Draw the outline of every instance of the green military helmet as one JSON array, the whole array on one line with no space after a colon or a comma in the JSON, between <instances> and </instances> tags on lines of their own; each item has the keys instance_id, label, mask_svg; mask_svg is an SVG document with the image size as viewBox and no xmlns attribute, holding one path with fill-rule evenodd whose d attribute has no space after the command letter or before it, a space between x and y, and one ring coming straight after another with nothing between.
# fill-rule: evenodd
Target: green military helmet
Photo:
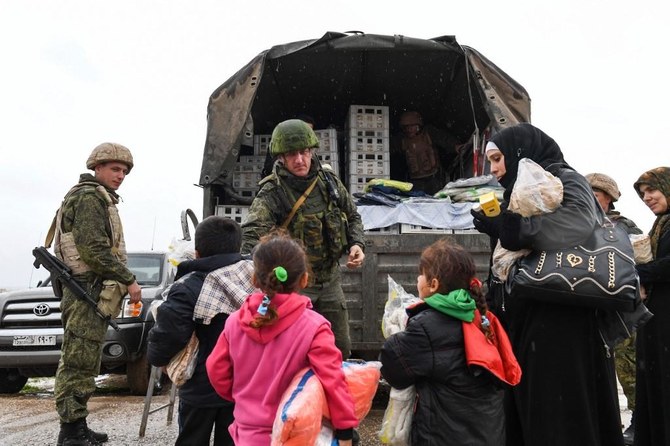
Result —
<instances>
[{"instance_id":1,"label":"green military helmet","mask_svg":"<svg viewBox=\"0 0 670 446\"><path fill-rule=\"evenodd\" d=\"M122 145L115 143L106 142L95 147L88 158L86 165L88 169L94 170L97 165L109 162L120 162L126 164L128 167L128 173L131 171L134 165L132 155L128 148Z\"/></svg>"},{"instance_id":2,"label":"green military helmet","mask_svg":"<svg viewBox=\"0 0 670 446\"><path fill-rule=\"evenodd\" d=\"M277 125L273 131L270 143L271 154L274 156L294 151L317 147L319 146L319 141L315 133L307 123L299 119L291 119L282 122Z\"/></svg>"}]
</instances>

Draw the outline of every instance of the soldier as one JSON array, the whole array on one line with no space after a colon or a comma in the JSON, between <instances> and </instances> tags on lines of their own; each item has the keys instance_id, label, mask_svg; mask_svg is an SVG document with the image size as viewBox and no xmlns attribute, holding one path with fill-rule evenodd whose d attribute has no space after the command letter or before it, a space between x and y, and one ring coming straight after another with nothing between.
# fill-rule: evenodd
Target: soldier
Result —
<instances>
[{"instance_id":1,"label":"soldier","mask_svg":"<svg viewBox=\"0 0 670 446\"><path fill-rule=\"evenodd\" d=\"M432 195L444 187L452 172L450 171L452 162L456 159L461 146L453 136L446 132L429 125L424 125L422 115L415 111L407 111L400 114L399 123L401 131L400 137L392 140L391 177L411 182L414 190L419 190Z\"/></svg>"},{"instance_id":2,"label":"soldier","mask_svg":"<svg viewBox=\"0 0 670 446\"><path fill-rule=\"evenodd\" d=\"M348 253L347 268L361 267L364 259L364 238L362 221L349 193L336 175L330 169L321 166L313 151L318 145L318 139L308 124L301 120L291 119L278 124L272 134L270 145L272 155L278 158L271 174L260 182L261 188L251 205L247 219L242 225L243 234L242 253L248 254L263 235L280 226L287 228L293 238L301 240L305 247L313 276L309 287L303 291L312 301L315 310L322 314L331 324L336 340L336 344L345 359L349 357L351 350L346 302L342 288L339 267L339 259L344 253Z\"/></svg>"},{"instance_id":3,"label":"soldier","mask_svg":"<svg viewBox=\"0 0 670 446\"><path fill-rule=\"evenodd\" d=\"M122 226L116 207L119 197L116 192L133 166L133 157L126 147L113 143L102 143L93 150L86 163L87 168L93 170L96 175L82 174L77 184L66 194L55 220L55 254L71 268L74 277L98 303L98 307L107 315L114 317L118 315L123 297L128 293L132 304L141 300L141 289L132 273L126 266L126 252ZM67 289L63 289L61 307L64 336L54 390L57 410L61 424L57 446L73 446L98 445L107 441L107 434L95 432L88 428L86 418L88 414L87 403L96 388L94 378L99 374L103 341L107 330L107 323L95 313L94 309Z\"/></svg>"},{"instance_id":4,"label":"soldier","mask_svg":"<svg viewBox=\"0 0 670 446\"><path fill-rule=\"evenodd\" d=\"M618 378L628 402L628 408L632 411L631 424L624 432L624 444L633 446L634 438L635 380L636 368L635 335L619 343L615 348L615 365ZM594 195L610 220L620 225L629 234L642 234L642 230L638 228L633 221L623 216L614 209L614 204L621 196L617 183L610 176L600 173L592 173L585 176L592 188Z\"/></svg>"}]
</instances>

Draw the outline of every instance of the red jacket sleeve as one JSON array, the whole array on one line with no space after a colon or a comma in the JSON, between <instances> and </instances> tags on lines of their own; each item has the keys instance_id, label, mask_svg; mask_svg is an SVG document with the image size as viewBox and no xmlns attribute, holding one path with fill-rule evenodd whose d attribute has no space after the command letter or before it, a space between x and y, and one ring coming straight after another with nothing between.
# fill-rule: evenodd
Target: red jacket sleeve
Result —
<instances>
[{"instance_id":1,"label":"red jacket sleeve","mask_svg":"<svg viewBox=\"0 0 670 446\"><path fill-rule=\"evenodd\" d=\"M349 391L342 368L342 358L341 353L335 345L334 335L327 324L323 324L317 331L313 340L308 354L310 365L321 382L324 389L333 427L339 430L354 428L358 426L358 421L355 415L353 399Z\"/></svg>"},{"instance_id":2,"label":"red jacket sleeve","mask_svg":"<svg viewBox=\"0 0 670 446\"><path fill-rule=\"evenodd\" d=\"M234 401L232 394L233 372L229 354L229 344L224 332L222 332L214 348L206 361L206 366L207 372L211 385L222 398L230 401Z\"/></svg>"}]
</instances>

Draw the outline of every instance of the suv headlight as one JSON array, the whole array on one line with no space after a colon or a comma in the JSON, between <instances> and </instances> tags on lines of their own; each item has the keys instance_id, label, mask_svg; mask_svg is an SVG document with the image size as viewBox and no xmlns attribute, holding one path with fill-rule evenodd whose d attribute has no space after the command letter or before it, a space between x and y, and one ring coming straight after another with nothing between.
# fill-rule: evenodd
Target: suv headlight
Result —
<instances>
[{"instance_id":1,"label":"suv headlight","mask_svg":"<svg viewBox=\"0 0 670 446\"><path fill-rule=\"evenodd\" d=\"M140 317L142 313L143 305L142 301L135 303L131 303L129 298L124 298L121 313L119 317L122 318L131 318Z\"/></svg>"}]
</instances>

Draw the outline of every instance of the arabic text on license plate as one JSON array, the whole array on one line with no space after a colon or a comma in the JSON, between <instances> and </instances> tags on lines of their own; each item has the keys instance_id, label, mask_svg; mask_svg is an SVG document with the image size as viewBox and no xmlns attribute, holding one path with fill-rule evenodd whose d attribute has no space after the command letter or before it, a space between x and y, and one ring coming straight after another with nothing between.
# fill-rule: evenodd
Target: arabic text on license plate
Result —
<instances>
[{"instance_id":1,"label":"arabic text on license plate","mask_svg":"<svg viewBox=\"0 0 670 446\"><path fill-rule=\"evenodd\" d=\"M56 345L56 335L26 335L24 336L14 336L13 341L13 346L45 346Z\"/></svg>"}]
</instances>

